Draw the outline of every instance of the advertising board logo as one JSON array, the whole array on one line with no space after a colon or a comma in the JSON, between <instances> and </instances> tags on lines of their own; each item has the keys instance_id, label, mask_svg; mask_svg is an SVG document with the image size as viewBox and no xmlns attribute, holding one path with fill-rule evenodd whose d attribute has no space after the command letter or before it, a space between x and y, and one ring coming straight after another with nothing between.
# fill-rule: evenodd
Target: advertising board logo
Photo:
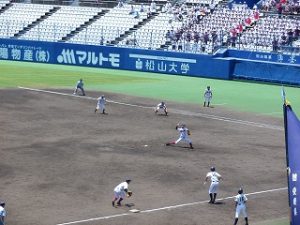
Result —
<instances>
[{"instance_id":1,"label":"advertising board logo","mask_svg":"<svg viewBox=\"0 0 300 225\"><path fill-rule=\"evenodd\" d=\"M67 49L63 49L60 55L57 56L57 60L59 63L72 64L76 64L75 53L74 55L74 50Z\"/></svg>"}]
</instances>

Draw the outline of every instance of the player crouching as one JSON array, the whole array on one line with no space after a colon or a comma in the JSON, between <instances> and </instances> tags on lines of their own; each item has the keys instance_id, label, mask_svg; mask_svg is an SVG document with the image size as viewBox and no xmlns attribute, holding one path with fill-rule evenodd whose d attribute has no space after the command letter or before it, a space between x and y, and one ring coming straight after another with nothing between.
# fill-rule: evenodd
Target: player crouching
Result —
<instances>
[{"instance_id":1,"label":"player crouching","mask_svg":"<svg viewBox=\"0 0 300 225\"><path fill-rule=\"evenodd\" d=\"M186 126L185 124L179 125L181 124L177 124L176 129L178 132L179 130L179 138L175 141L166 143L166 146L168 146L172 144L176 144L182 140L188 143L189 143L190 148L193 149L193 147L191 139L189 137L191 134L189 130Z\"/></svg>"},{"instance_id":2,"label":"player crouching","mask_svg":"<svg viewBox=\"0 0 300 225\"><path fill-rule=\"evenodd\" d=\"M165 103L163 102L162 102L158 104L155 109L155 113L156 115L159 111L163 111L167 117L168 115L168 111Z\"/></svg>"}]
</instances>

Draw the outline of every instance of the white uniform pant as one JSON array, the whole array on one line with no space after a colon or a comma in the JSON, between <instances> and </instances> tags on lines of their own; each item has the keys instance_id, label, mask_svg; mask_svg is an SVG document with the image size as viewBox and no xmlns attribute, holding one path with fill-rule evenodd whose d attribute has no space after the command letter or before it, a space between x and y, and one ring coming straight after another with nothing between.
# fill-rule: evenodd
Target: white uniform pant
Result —
<instances>
[{"instance_id":1,"label":"white uniform pant","mask_svg":"<svg viewBox=\"0 0 300 225\"><path fill-rule=\"evenodd\" d=\"M124 191L119 192L115 191L114 192L114 196L116 199L123 198L124 199L126 194L125 193Z\"/></svg>"},{"instance_id":2,"label":"white uniform pant","mask_svg":"<svg viewBox=\"0 0 300 225\"><path fill-rule=\"evenodd\" d=\"M192 143L191 139L188 137L180 137L175 141L175 145L176 144L181 141L184 141L188 143Z\"/></svg>"},{"instance_id":3,"label":"white uniform pant","mask_svg":"<svg viewBox=\"0 0 300 225\"><path fill-rule=\"evenodd\" d=\"M207 103L211 101L212 97L205 97L205 102Z\"/></svg>"},{"instance_id":4,"label":"white uniform pant","mask_svg":"<svg viewBox=\"0 0 300 225\"><path fill-rule=\"evenodd\" d=\"M165 112L166 109L165 108L157 107L156 106L156 111L159 112Z\"/></svg>"},{"instance_id":5,"label":"white uniform pant","mask_svg":"<svg viewBox=\"0 0 300 225\"><path fill-rule=\"evenodd\" d=\"M241 213L245 216L243 217L247 217L246 206L245 204L240 204L242 205L237 205L236 209L235 218L238 218Z\"/></svg>"},{"instance_id":6,"label":"white uniform pant","mask_svg":"<svg viewBox=\"0 0 300 225\"><path fill-rule=\"evenodd\" d=\"M219 184L219 182L211 182L211 184L209 190L209 194L217 193Z\"/></svg>"},{"instance_id":7,"label":"white uniform pant","mask_svg":"<svg viewBox=\"0 0 300 225\"><path fill-rule=\"evenodd\" d=\"M101 109L102 112L105 108L105 104L97 104L96 108L97 110Z\"/></svg>"}]
</instances>

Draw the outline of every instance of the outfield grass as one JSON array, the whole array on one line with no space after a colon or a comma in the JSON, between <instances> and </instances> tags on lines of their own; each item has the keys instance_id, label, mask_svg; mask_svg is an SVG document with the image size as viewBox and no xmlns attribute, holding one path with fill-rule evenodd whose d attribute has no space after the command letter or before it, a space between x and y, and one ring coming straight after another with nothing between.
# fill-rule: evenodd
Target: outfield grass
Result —
<instances>
[{"instance_id":1,"label":"outfield grass","mask_svg":"<svg viewBox=\"0 0 300 225\"><path fill-rule=\"evenodd\" d=\"M249 83L248 82L219 80L189 77L127 71L80 67L19 62L5 61L0 61L0 88L14 88L18 86L37 88L66 88L73 89L78 79L83 77L86 91L92 90L113 92L152 98L165 101L169 100L181 102L195 103L201 105L203 100L203 92L207 85L210 85L213 91L213 104L220 105L240 111L253 112L279 117L282 116L281 86L265 84ZM299 88L293 87L285 87L287 97L292 104L294 110L300 117L300 93Z\"/></svg>"}]
</instances>

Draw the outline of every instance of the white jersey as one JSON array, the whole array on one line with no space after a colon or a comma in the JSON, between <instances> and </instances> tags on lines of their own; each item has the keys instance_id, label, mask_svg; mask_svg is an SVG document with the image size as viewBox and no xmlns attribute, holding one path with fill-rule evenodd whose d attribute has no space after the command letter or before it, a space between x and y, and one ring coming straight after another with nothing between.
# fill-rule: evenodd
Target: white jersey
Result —
<instances>
[{"instance_id":1,"label":"white jersey","mask_svg":"<svg viewBox=\"0 0 300 225\"><path fill-rule=\"evenodd\" d=\"M245 205L246 201L248 200L246 196L247 195L241 194L237 194L239 195L235 196L235 201L239 207L240 206Z\"/></svg>"},{"instance_id":2,"label":"white jersey","mask_svg":"<svg viewBox=\"0 0 300 225\"><path fill-rule=\"evenodd\" d=\"M157 106L157 108L161 109L165 109L166 107L166 105L165 104L159 103Z\"/></svg>"},{"instance_id":3,"label":"white jersey","mask_svg":"<svg viewBox=\"0 0 300 225\"><path fill-rule=\"evenodd\" d=\"M206 177L210 178L211 180L211 182L219 182L219 180L221 176L220 174L214 171L210 171L212 172L208 172Z\"/></svg>"},{"instance_id":4,"label":"white jersey","mask_svg":"<svg viewBox=\"0 0 300 225\"><path fill-rule=\"evenodd\" d=\"M96 100L98 100L98 103L96 104L100 105L104 105L106 102L106 101L105 97L100 97Z\"/></svg>"},{"instance_id":5,"label":"white jersey","mask_svg":"<svg viewBox=\"0 0 300 225\"><path fill-rule=\"evenodd\" d=\"M205 98L212 98L212 91L207 89L206 88L204 95Z\"/></svg>"},{"instance_id":6,"label":"white jersey","mask_svg":"<svg viewBox=\"0 0 300 225\"><path fill-rule=\"evenodd\" d=\"M1 220L5 219L3 218L6 217L6 213L5 209L1 206L0 207L0 225L1 223L2 225Z\"/></svg>"},{"instance_id":7,"label":"white jersey","mask_svg":"<svg viewBox=\"0 0 300 225\"><path fill-rule=\"evenodd\" d=\"M125 189L128 189L128 183L127 182L123 182L121 183L115 187L114 191L118 193L123 192L125 192Z\"/></svg>"},{"instance_id":8,"label":"white jersey","mask_svg":"<svg viewBox=\"0 0 300 225\"><path fill-rule=\"evenodd\" d=\"M180 132L180 138L186 139L184 138L188 137L188 129L185 127L180 127L176 129Z\"/></svg>"}]
</instances>

